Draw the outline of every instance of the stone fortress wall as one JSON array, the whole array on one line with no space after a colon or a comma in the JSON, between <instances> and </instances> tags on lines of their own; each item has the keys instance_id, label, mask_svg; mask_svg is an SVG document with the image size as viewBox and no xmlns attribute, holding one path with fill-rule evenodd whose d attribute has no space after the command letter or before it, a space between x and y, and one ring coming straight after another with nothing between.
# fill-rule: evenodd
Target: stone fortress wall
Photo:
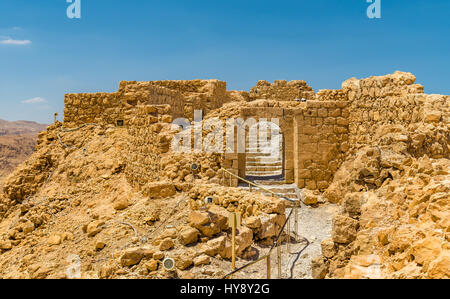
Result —
<instances>
[{"instance_id":1,"label":"stone fortress wall","mask_svg":"<svg viewBox=\"0 0 450 299\"><path fill-rule=\"evenodd\" d=\"M303 80L295 80L288 82L285 80L277 80L272 84L266 81L262 80L257 82L257 85L251 89L249 95L252 100L259 99L270 99L280 101L293 101L297 99L301 100L302 99L310 100L314 99L315 94L313 89Z\"/></svg>"},{"instance_id":2,"label":"stone fortress wall","mask_svg":"<svg viewBox=\"0 0 450 299\"><path fill-rule=\"evenodd\" d=\"M420 122L441 122L449 110L449 96L433 95L425 95L423 86L414 83L416 79L411 73L396 72L390 75L359 80L354 78L343 82L341 90L322 90L316 93L303 81L276 81L272 84L262 80L249 92L231 92L226 90L226 83L217 80L163 81L137 82L133 81L121 81L118 92L112 93L80 94L68 94L65 98L65 110L64 121L67 126L93 122L98 123L116 124L118 120L123 120L131 136L135 136L136 156L137 166L129 171L130 176L135 177L137 182L147 172L141 169L141 165L147 165L149 173L154 171L158 164L146 162L154 158L148 156L144 138L151 140L153 132L143 132L141 128L159 121L170 123L174 118L183 117L193 120L194 110L203 110L203 116L229 102L239 101L241 118L278 118L284 137L284 162L283 169L287 183L296 183L299 188L303 188L325 190L331 183L336 172L344 161L348 153L369 142L383 124L400 124L406 126ZM245 154L225 154L221 166L245 178ZM266 100L291 104L258 106L245 104L255 103ZM432 149L437 157L447 155L448 147L443 145L442 149ZM239 180L231 179L231 186L237 186ZM448 125L449 120L445 119L443 123Z\"/></svg>"}]
</instances>

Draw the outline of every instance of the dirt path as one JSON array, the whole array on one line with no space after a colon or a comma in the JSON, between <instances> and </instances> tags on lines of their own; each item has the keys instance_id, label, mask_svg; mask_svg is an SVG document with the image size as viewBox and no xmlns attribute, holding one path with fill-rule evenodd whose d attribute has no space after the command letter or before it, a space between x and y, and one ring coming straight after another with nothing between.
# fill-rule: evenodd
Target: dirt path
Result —
<instances>
[{"instance_id":1,"label":"dirt path","mask_svg":"<svg viewBox=\"0 0 450 299\"><path fill-rule=\"evenodd\" d=\"M331 236L332 222L333 215L338 211L337 205L325 204L314 208L303 205L299 211L299 223L298 230L300 242L296 244L292 243L290 250L292 254L287 254L287 245L283 243L282 250L282 275L284 279L292 278L295 279L312 279L311 263L313 259L321 255L321 242ZM237 274L232 278L239 279L266 279L267 267L266 261L260 261ZM278 278L277 250L274 250L271 255L271 278L274 279ZM226 262L214 260L209 270L219 267L225 273L231 272L229 262ZM264 256L268 251L270 247L259 247L255 247L259 252L260 257ZM238 259L236 264L238 268L245 265L250 262ZM291 232L294 232L294 223L292 220L291 227ZM290 214L290 208L285 213Z\"/></svg>"}]
</instances>

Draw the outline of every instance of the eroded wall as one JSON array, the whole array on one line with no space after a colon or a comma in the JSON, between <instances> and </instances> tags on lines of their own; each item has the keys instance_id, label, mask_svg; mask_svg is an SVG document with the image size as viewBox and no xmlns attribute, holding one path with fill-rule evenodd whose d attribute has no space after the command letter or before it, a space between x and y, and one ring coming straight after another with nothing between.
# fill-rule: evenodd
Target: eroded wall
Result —
<instances>
[{"instance_id":1,"label":"eroded wall","mask_svg":"<svg viewBox=\"0 0 450 299\"><path fill-rule=\"evenodd\" d=\"M261 99L267 99L281 101L293 101L297 99L301 100L302 99L310 100L314 99L315 94L313 89L303 80L296 80L288 82L285 80L277 80L272 84L266 81L262 80L258 81L257 85L250 90L250 97L252 100Z\"/></svg>"}]
</instances>

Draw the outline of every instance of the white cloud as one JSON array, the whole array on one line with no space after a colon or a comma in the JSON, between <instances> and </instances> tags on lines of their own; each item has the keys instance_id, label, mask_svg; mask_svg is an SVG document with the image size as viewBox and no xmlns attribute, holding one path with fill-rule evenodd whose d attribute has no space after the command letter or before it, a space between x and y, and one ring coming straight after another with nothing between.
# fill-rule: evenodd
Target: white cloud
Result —
<instances>
[{"instance_id":1,"label":"white cloud","mask_svg":"<svg viewBox=\"0 0 450 299\"><path fill-rule=\"evenodd\" d=\"M31 44L31 41L29 40L16 40L9 38L1 40L0 39L0 44L9 45L26 45Z\"/></svg>"},{"instance_id":2,"label":"white cloud","mask_svg":"<svg viewBox=\"0 0 450 299\"><path fill-rule=\"evenodd\" d=\"M47 101L43 98L40 97L36 97L34 98L22 101L21 103L26 104L31 104L42 103L46 103Z\"/></svg>"}]
</instances>

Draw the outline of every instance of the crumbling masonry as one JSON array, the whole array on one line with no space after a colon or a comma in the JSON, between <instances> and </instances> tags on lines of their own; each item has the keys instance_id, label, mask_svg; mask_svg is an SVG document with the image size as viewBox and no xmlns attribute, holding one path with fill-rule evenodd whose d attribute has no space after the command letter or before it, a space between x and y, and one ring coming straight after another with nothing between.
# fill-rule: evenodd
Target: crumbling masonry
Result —
<instances>
[{"instance_id":1,"label":"crumbling masonry","mask_svg":"<svg viewBox=\"0 0 450 299\"><path fill-rule=\"evenodd\" d=\"M278 118L284 139L283 164L284 180L288 183L296 183L299 188L326 190L349 151L354 151L362 145L367 144L378 128L384 124L401 124L406 125L420 121L431 122L440 122L448 109L449 96L433 95L425 95L423 86L414 83L416 79L411 73L397 72L391 75L358 80L353 78L343 82L341 90L321 90L317 94L303 81L276 81L272 84L262 80L249 92L226 91L226 82L214 80L131 82L121 82L118 91L114 93L70 94L65 95L64 125L68 127L88 123L123 125L136 137L136 149L141 148L131 159L136 166L129 170L131 174L150 167L153 174L158 166L157 157L146 160L142 158L146 151L151 152L151 146L146 141L152 140L142 128L159 121L158 117L164 116L163 122L171 122L174 118L183 117L193 120L194 110L202 110L204 116L227 103L237 102L241 103L239 117L261 119ZM225 154L221 166L240 176L245 178L245 154ZM233 177L231 186L237 186L238 180ZM438 152L438 156L448 156L448 152Z\"/></svg>"}]
</instances>

